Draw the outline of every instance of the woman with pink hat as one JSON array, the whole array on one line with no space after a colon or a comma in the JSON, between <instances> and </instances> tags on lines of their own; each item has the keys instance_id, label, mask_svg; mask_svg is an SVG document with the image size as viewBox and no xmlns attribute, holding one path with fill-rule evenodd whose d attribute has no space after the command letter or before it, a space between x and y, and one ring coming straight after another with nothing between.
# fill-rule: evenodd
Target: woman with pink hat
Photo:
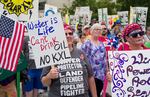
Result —
<instances>
[{"instance_id":1,"label":"woman with pink hat","mask_svg":"<svg viewBox=\"0 0 150 97\"><path fill-rule=\"evenodd\" d=\"M146 47L144 45L144 34L145 34L143 30L142 29L142 28L139 24L135 23L133 23L128 25L124 28L123 33L124 34L122 34L124 39L126 42L127 43L123 43L119 46L118 50L139 50L146 49Z\"/></svg>"}]
</instances>

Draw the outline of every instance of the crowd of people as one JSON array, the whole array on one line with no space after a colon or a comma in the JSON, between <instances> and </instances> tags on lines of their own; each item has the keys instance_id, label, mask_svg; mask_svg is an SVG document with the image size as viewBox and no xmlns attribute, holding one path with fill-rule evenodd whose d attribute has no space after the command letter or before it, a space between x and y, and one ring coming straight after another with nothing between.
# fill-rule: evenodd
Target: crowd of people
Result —
<instances>
[{"instance_id":1,"label":"crowd of people","mask_svg":"<svg viewBox=\"0 0 150 97\"><path fill-rule=\"evenodd\" d=\"M65 24L64 25L65 34L67 39L69 49L71 54L71 58L79 58L81 61L81 66L83 69L79 68L83 73L84 92L75 96L68 96L71 97L101 97L103 89L104 84L104 80L111 81L111 77L109 69L108 55L108 51L113 50L138 50L149 49L149 46L145 44L150 41L150 27L147 27L146 31L144 32L140 25L136 23L133 23L128 25L124 27L121 26L121 22L117 21L113 25L112 29L108 29L106 24L104 23L106 22L98 23L94 23L90 25L83 25L79 23L76 30L73 30L76 28L72 28L71 25ZM48 91L48 97L64 97L66 96L61 96L60 89L60 79L59 72L60 72L59 68L58 68L60 64L56 64L52 66L43 68L44 69L36 69L29 43L28 44L29 38L30 37L25 37L24 40L23 52L27 61L28 65L26 70L26 74L27 78L24 82L22 92L23 90L24 97L38 97L38 91L39 89L43 89L43 91ZM8 97L17 97L17 93L15 85L15 75L13 75L1 81L0 82L0 97L6 97L6 93Z\"/></svg>"}]
</instances>

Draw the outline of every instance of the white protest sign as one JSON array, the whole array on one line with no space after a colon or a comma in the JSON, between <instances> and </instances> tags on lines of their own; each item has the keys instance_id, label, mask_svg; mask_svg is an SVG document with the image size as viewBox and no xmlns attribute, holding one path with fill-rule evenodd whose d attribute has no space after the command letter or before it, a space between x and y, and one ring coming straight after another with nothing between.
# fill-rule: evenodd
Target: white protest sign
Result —
<instances>
[{"instance_id":1,"label":"white protest sign","mask_svg":"<svg viewBox=\"0 0 150 97\"><path fill-rule=\"evenodd\" d=\"M75 15L77 15L81 16L85 14L89 14L90 12L90 7L89 6L86 6L82 7L76 7Z\"/></svg>"},{"instance_id":2,"label":"white protest sign","mask_svg":"<svg viewBox=\"0 0 150 97\"><path fill-rule=\"evenodd\" d=\"M130 23L136 22L137 23L141 25L144 31L145 31L146 24L147 18L148 7L130 7L130 15L131 13L130 18Z\"/></svg>"},{"instance_id":3,"label":"white protest sign","mask_svg":"<svg viewBox=\"0 0 150 97\"><path fill-rule=\"evenodd\" d=\"M150 53L149 55L150 50L138 50L134 51L109 51L108 54L109 59L110 69L112 76L112 83L111 87L112 91L112 97L150 97Z\"/></svg>"},{"instance_id":4,"label":"white protest sign","mask_svg":"<svg viewBox=\"0 0 150 97\"><path fill-rule=\"evenodd\" d=\"M107 8L103 8L103 17L102 15L104 22L105 20L107 27L108 25L108 9Z\"/></svg>"},{"instance_id":5,"label":"white protest sign","mask_svg":"<svg viewBox=\"0 0 150 97\"><path fill-rule=\"evenodd\" d=\"M98 13L99 23L102 24L100 23L105 22L107 27L108 23L108 9L106 8L100 8L99 10L98 8Z\"/></svg>"},{"instance_id":6,"label":"white protest sign","mask_svg":"<svg viewBox=\"0 0 150 97\"><path fill-rule=\"evenodd\" d=\"M133 7L130 6L130 14L129 23L132 24L130 23L135 23L136 21L136 14L134 12Z\"/></svg>"},{"instance_id":7,"label":"white protest sign","mask_svg":"<svg viewBox=\"0 0 150 97\"><path fill-rule=\"evenodd\" d=\"M29 35L30 43L32 47L33 52L36 65L37 68L41 68L47 66L55 64L58 64L65 60L66 58L70 57L70 53L68 47L66 38L64 30L63 24L60 13L56 13L58 14L49 15L48 17L44 17L38 20L33 22L29 22L27 23L27 27Z\"/></svg>"},{"instance_id":8,"label":"white protest sign","mask_svg":"<svg viewBox=\"0 0 150 97\"><path fill-rule=\"evenodd\" d=\"M76 23L75 16L74 15L70 15L70 24L74 26Z\"/></svg>"},{"instance_id":9,"label":"white protest sign","mask_svg":"<svg viewBox=\"0 0 150 97\"><path fill-rule=\"evenodd\" d=\"M128 11L118 11L117 13L119 17L119 18L121 21L121 25L124 26L128 25Z\"/></svg>"},{"instance_id":10,"label":"white protest sign","mask_svg":"<svg viewBox=\"0 0 150 97\"><path fill-rule=\"evenodd\" d=\"M90 7L89 6L85 6L83 7L76 7L75 16L75 17L78 23L79 22L80 22L84 25L89 24L91 19L91 14L92 14L90 10Z\"/></svg>"},{"instance_id":11,"label":"white protest sign","mask_svg":"<svg viewBox=\"0 0 150 97\"><path fill-rule=\"evenodd\" d=\"M60 84L61 84L60 86L60 90L61 96L67 96L72 97L78 95L86 93L85 92L85 88L83 87L85 87L83 75L84 75L84 72L82 64L83 64L83 60L82 63L79 58L72 58L65 60L65 62L57 66L59 70ZM84 65L85 67L85 64Z\"/></svg>"},{"instance_id":12,"label":"white protest sign","mask_svg":"<svg viewBox=\"0 0 150 97\"><path fill-rule=\"evenodd\" d=\"M50 4L45 4L44 16L48 16L50 14L54 14L58 12L57 10L59 9L55 6L49 5Z\"/></svg>"},{"instance_id":13,"label":"white protest sign","mask_svg":"<svg viewBox=\"0 0 150 97\"><path fill-rule=\"evenodd\" d=\"M103 8L99 9L98 10L98 18L100 25L103 20L102 15L103 15L102 10L102 9Z\"/></svg>"},{"instance_id":14,"label":"white protest sign","mask_svg":"<svg viewBox=\"0 0 150 97\"><path fill-rule=\"evenodd\" d=\"M34 20L38 19L38 10L39 0L0 0L0 12L5 15L7 15L7 16L20 21L25 21Z\"/></svg>"}]
</instances>

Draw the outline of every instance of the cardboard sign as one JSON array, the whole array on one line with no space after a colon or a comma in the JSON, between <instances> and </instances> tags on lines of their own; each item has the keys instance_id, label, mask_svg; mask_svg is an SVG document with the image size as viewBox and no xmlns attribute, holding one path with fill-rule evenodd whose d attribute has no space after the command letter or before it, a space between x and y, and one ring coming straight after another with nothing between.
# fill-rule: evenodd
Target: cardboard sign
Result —
<instances>
[{"instance_id":1,"label":"cardboard sign","mask_svg":"<svg viewBox=\"0 0 150 97\"><path fill-rule=\"evenodd\" d=\"M7 15L7 16L20 21L26 21L38 19L38 8L39 0L0 0L0 13L5 14L3 15Z\"/></svg>"},{"instance_id":2,"label":"cardboard sign","mask_svg":"<svg viewBox=\"0 0 150 97\"><path fill-rule=\"evenodd\" d=\"M109 59L110 69L112 76L112 83L111 85L112 97L149 97L150 95L150 53L149 55L150 50L138 50L134 51L109 51L108 55Z\"/></svg>"},{"instance_id":3,"label":"cardboard sign","mask_svg":"<svg viewBox=\"0 0 150 97\"><path fill-rule=\"evenodd\" d=\"M64 30L63 23L61 17L61 16L58 12L57 14L49 15L48 17L44 17L36 21L32 22L28 22L27 24L27 28L28 30L30 43L33 51L35 63L37 68L41 68L47 66L53 65L54 64L58 64L65 60L66 58L70 57L70 53L69 51L67 42Z\"/></svg>"}]
</instances>

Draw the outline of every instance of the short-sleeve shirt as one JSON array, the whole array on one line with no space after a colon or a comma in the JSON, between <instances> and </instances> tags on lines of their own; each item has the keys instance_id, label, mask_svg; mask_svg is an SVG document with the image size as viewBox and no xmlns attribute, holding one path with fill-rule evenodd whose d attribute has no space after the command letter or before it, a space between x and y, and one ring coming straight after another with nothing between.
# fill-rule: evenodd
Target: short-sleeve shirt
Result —
<instances>
[{"instance_id":1,"label":"short-sleeve shirt","mask_svg":"<svg viewBox=\"0 0 150 97\"><path fill-rule=\"evenodd\" d=\"M74 96L61 96L60 89L61 91L60 86L61 86L60 82L60 78L59 78L52 80L52 81L49 92L49 97L89 97L88 92L88 77L89 77L93 76L93 72L91 67L85 55L81 50L74 48L72 52L71 53L71 58L80 58L82 54L84 57L84 59L81 59L82 68L84 69L82 69L83 71L84 88L85 92L86 93L78 95ZM50 71L51 67L47 67L43 69L41 77L45 76L49 71Z\"/></svg>"},{"instance_id":2,"label":"short-sleeve shirt","mask_svg":"<svg viewBox=\"0 0 150 97\"><path fill-rule=\"evenodd\" d=\"M82 51L85 52L85 53L87 56L92 67L94 75L94 77L103 81L104 81L104 79L106 71L106 64L107 66L106 61L106 51L105 47L103 43L99 41L99 45L95 45L90 41L92 40L89 40L85 42L81 47Z\"/></svg>"}]
</instances>

